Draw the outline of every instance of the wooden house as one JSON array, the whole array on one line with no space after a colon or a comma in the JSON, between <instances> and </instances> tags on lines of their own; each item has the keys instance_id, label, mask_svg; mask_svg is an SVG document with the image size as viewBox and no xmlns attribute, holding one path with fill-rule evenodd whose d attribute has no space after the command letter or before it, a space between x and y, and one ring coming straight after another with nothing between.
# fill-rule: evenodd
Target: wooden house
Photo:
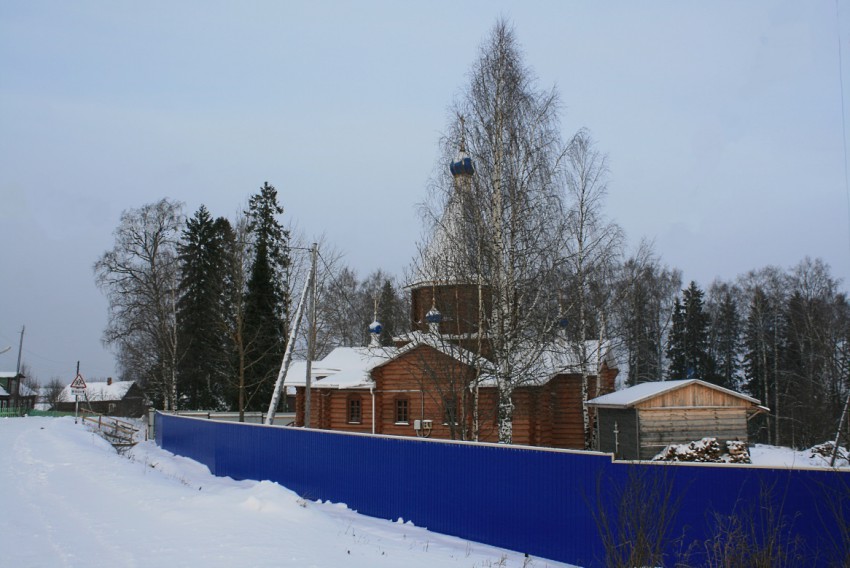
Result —
<instances>
[{"instance_id":1,"label":"wooden house","mask_svg":"<svg viewBox=\"0 0 850 568\"><path fill-rule=\"evenodd\" d=\"M737 440L747 442L749 417L766 410L755 398L700 380L692 379L643 383L623 390L601 396L588 401L588 406L597 409L599 444L599 450L613 453L617 459L651 459L670 444L684 444L707 437L713 437L721 441Z\"/></svg>"},{"instance_id":2,"label":"wooden house","mask_svg":"<svg viewBox=\"0 0 850 568\"><path fill-rule=\"evenodd\" d=\"M0 372L0 410L11 409L16 409L20 412L24 412L35 407L37 397L37 393L34 391L23 382L24 375L16 372Z\"/></svg>"},{"instance_id":3,"label":"wooden house","mask_svg":"<svg viewBox=\"0 0 850 568\"><path fill-rule=\"evenodd\" d=\"M498 392L488 361L436 334L414 332L405 337L406 343L399 347L346 347L334 349L326 358L311 365L311 403L310 426L314 428L406 436L417 436L448 439L472 439L477 425L478 441L498 442L497 424ZM536 376L531 377L513 392L512 438L515 444L577 449L585 449L581 391L582 380L571 357L545 357ZM306 362L298 361L291 364L286 383L296 389L296 426L304 426L305 420ZM617 370L603 362L599 383L593 375L589 381L590 393L613 391Z\"/></svg>"},{"instance_id":4,"label":"wooden house","mask_svg":"<svg viewBox=\"0 0 850 568\"><path fill-rule=\"evenodd\" d=\"M114 381L110 378L105 382L91 382L87 383L84 396L80 396L80 408L105 415L127 417L140 417L144 415L147 404L147 400L141 388L133 381ZM76 402L70 386L66 386L59 398L60 402L56 406L55 410L70 412L74 412Z\"/></svg>"}]
</instances>

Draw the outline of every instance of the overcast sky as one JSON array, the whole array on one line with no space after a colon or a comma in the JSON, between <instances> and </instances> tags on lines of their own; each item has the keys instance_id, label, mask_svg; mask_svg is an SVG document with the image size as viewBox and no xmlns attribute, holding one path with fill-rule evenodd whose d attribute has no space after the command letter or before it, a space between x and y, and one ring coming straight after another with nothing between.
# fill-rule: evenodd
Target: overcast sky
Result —
<instances>
[{"instance_id":1,"label":"overcast sky","mask_svg":"<svg viewBox=\"0 0 850 568\"><path fill-rule=\"evenodd\" d=\"M0 4L0 349L0 370L14 370L21 326L25 325L23 360L43 383L54 377L71 381L77 359L87 379L115 375L113 357L100 342L108 304L94 283L92 264L112 243L120 212L166 197L185 202L188 215L204 203L214 215L232 216L266 180L277 187L287 223L294 223L309 237L322 234L362 276L378 268L400 275L413 257L421 226L415 211L437 166L438 141L449 120L447 108L464 86L480 45L499 16L509 20L542 89L557 87L561 96L564 139L586 126L610 160L608 215L624 228L631 244L651 238L662 260L702 286L771 264L788 268L807 256L824 258L848 290L850 255L843 124L841 78L850 87L850 5L837 8L834 0L739 2L467 2L213 2L209 1L83 2L7 0ZM844 71L839 63L839 37L843 47Z\"/></svg>"}]
</instances>

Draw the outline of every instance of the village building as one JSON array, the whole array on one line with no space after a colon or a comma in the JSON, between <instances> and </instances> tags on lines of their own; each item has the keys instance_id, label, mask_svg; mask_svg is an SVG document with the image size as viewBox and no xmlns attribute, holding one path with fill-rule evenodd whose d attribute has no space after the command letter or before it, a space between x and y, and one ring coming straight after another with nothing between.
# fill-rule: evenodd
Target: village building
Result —
<instances>
[{"instance_id":1,"label":"village building","mask_svg":"<svg viewBox=\"0 0 850 568\"><path fill-rule=\"evenodd\" d=\"M123 417L140 417L144 415L147 405L147 401L143 391L134 381L114 381L109 377L106 382L87 382L85 390L85 394L79 397L79 408L99 414ZM77 402L69 384L63 390L54 410L66 412L74 412Z\"/></svg>"},{"instance_id":2,"label":"village building","mask_svg":"<svg viewBox=\"0 0 850 568\"><path fill-rule=\"evenodd\" d=\"M38 393L34 391L23 382L25 376L16 372L0 372L0 410L15 409L20 412L24 412L35 407Z\"/></svg>"},{"instance_id":3,"label":"village building","mask_svg":"<svg viewBox=\"0 0 850 568\"><path fill-rule=\"evenodd\" d=\"M491 442L499 442L498 421L499 395L493 371L491 344L481 314L490 310L489 288L469 273L457 245L464 242L464 195L475 169L463 148L450 168L455 181L455 191L410 286L412 332L394 338L390 347L379 345L380 324L374 321L370 328L373 339L369 347L338 347L323 359L311 363L310 427L331 430ZM512 439L514 444L577 449L587 448L582 399L583 381L587 381L589 398L613 391L617 370L606 342L594 342L582 351L561 336L534 350L533 359L513 392ZM306 424L306 361L291 363L285 385L296 388L295 426ZM580 361L578 352L593 353L592 361Z\"/></svg>"},{"instance_id":4,"label":"village building","mask_svg":"<svg viewBox=\"0 0 850 568\"><path fill-rule=\"evenodd\" d=\"M449 439L470 439L475 431L474 385L477 369L487 369L491 366L472 352L432 334L415 332L406 338L410 341L401 347L342 347L334 349L327 357L311 364L311 408L310 427L330 430ZM546 370L514 391L513 444L579 449L585 448L581 395L582 376L577 370L577 362L566 356L546 362ZM493 376L479 375L477 405L478 441L498 442L497 417L498 394ZM296 390L295 426L303 426L305 421L306 361L295 361L290 366L286 382ZM607 391L613 390L617 370L603 361L599 384ZM597 382L594 374L590 378L589 390L593 395L597 390Z\"/></svg>"},{"instance_id":5,"label":"village building","mask_svg":"<svg viewBox=\"0 0 850 568\"><path fill-rule=\"evenodd\" d=\"M651 459L671 444L685 444L707 437L716 438L719 442L732 441L748 442L748 421L755 415L768 410L757 400L746 395L697 379L640 383L632 387L598 397L588 401L588 406L596 409L598 420L599 450L613 453L617 459Z\"/></svg>"}]
</instances>

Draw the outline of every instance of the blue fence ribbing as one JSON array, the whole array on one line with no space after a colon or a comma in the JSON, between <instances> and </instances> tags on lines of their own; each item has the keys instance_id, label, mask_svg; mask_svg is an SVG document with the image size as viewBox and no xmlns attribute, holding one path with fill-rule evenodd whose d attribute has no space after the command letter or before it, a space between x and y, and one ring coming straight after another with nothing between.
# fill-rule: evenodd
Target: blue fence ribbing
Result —
<instances>
[{"instance_id":1,"label":"blue fence ribbing","mask_svg":"<svg viewBox=\"0 0 850 568\"><path fill-rule=\"evenodd\" d=\"M394 520L400 517L435 531L538 556L589 567L603 564L605 553L596 518L599 510L616 512L623 491L651 492L653 487L672 487L670 505L677 513L669 534L682 537L676 548L691 547L691 565L698 565L717 518L737 514L748 524L763 522L774 526L756 527L756 532L798 539L808 565L842 565L850 556L850 478L848 474L825 470L797 470L727 466L637 465L613 462L603 454L365 435L220 422L156 414L156 443L166 450L206 464L214 475L277 482L306 498L345 503L362 514Z\"/></svg>"}]
</instances>

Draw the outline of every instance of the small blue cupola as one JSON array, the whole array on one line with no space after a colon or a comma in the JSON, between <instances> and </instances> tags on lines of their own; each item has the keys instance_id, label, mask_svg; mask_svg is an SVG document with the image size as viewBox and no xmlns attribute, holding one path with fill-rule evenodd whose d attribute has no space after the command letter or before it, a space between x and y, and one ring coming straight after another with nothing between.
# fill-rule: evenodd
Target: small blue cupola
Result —
<instances>
[{"instance_id":1,"label":"small blue cupola","mask_svg":"<svg viewBox=\"0 0 850 568\"><path fill-rule=\"evenodd\" d=\"M439 334L439 326L442 321L443 317L441 313L437 309L435 305L432 305L431 309L426 313L425 318L426 322L428 323L429 331L434 334Z\"/></svg>"},{"instance_id":2,"label":"small blue cupola","mask_svg":"<svg viewBox=\"0 0 850 568\"><path fill-rule=\"evenodd\" d=\"M459 152L455 158L450 164L450 173L456 178L459 176L473 176L475 169L471 157L467 154L465 144L465 122L463 116L459 116L460 126L460 137Z\"/></svg>"},{"instance_id":3,"label":"small blue cupola","mask_svg":"<svg viewBox=\"0 0 850 568\"><path fill-rule=\"evenodd\" d=\"M368 328L371 338L370 346L375 347L380 346L380 336L383 329L381 324L376 320L370 323Z\"/></svg>"},{"instance_id":4,"label":"small blue cupola","mask_svg":"<svg viewBox=\"0 0 850 568\"><path fill-rule=\"evenodd\" d=\"M470 176L474 174L474 166L471 158L465 151L461 150L456 157L450 164L450 172L455 177L463 175Z\"/></svg>"}]
</instances>

